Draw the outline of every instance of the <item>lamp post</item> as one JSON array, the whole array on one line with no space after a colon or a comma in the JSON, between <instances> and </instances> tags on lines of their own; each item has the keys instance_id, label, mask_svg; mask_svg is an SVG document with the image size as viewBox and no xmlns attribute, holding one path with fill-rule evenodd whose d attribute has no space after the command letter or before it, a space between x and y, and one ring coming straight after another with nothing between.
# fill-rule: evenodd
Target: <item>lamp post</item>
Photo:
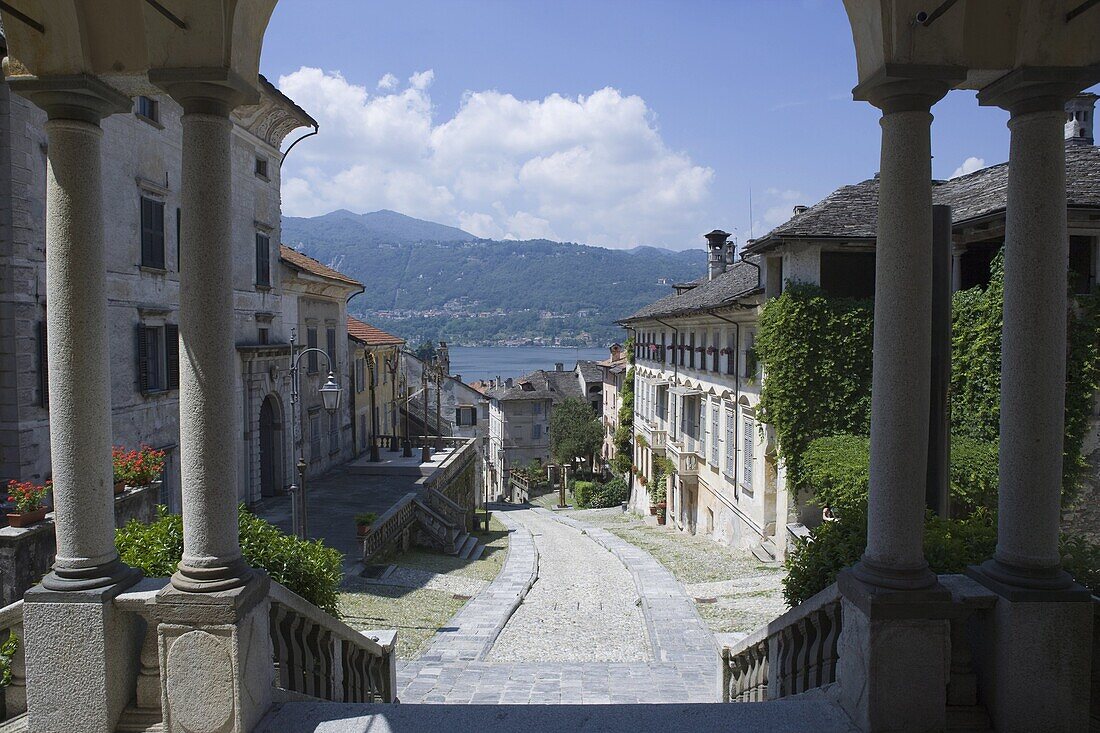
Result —
<instances>
[{"instance_id":1,"label":"lamp post","mask_svg":"<svg viewBox=\"0 0 1100 733\"><path fill-rule=\"evenodd\" d=\"M370 389L371 419L370 462L380 462L379 450L377 438L378 434L376 399L376 354L372 351L367 351L366 358L367 363Z\"/></svg>"},{"instance_id":2,"label":"lamp post","mask_svg":"<svg viewBox=\"0 0 1100 733\"><path fill-rule=\"evenodd\" d=\"M397 404L398 388L399 351L395 348L392 352L392 357L387 357L384 361L385 367L390 375L391 389L391 396L390 407L392 435L390 437L389 452L395 452L400 450L397 425L396 404Z\"/></svg>"},{"instance_id":3,"label":"lamp post","mask_svg":"<svg viewBox=\"0 0 1100 733\"><path fill-rule=\"evenodd\" d=\"M436 451L441 451L443 447L442 434L441 411L441 392L445 374L443 364L437 362L432 371L433 381L436 386L436 436L435 447Z\"/></svg>"},{"instance_id":4,"label":"lamp post","mask_svg":"<svg viewBox=\"0 0 1100 733\"><path fill-rule=\"evenodd\" d=\"M431 450L429 446L428 433L429 429L428 422L428 372L429 366L426 362L422 362L422 378L423 410L423 439L421 455L421 460L424 464L431 461Z\"/></svg>"},{"instance_id":5,"label":"lamp post","mask_svg":"<svg viewBox=\"0 0 1100 733\"><path fill-rule=\"evenodd\" d=\"M405 365L402 375L403 390L405 402L404 419L404 427L402 439L402 457L412 457L412 450L409 429L410 392L408 382L408 362L406 358Z\"/></svg>"},{"instance_id":6,"label":"lamp post","mask_svg":"<svg viewBox=\"0 0 1100 733\"><path fill-rule=\"evenodd\" d=\"M307 465L304 459L304 449L301 431L299 398L300 390L300 369L299 364L301 357L314 351L325 357L329 372L326 382L319 389L324 407L331 417L339 407L341 390L335 379L332 360L326 351L316 348L307 348L295 354L296 334L292 329L291 338L291 346L292 360L291 364L292 390L291 397L294 427L297 434L298 460L296 466L299 473L299 484L291 486L294 531L301 539L307 539L306 493L305 474Z\"/></svg>"}]
</instances>

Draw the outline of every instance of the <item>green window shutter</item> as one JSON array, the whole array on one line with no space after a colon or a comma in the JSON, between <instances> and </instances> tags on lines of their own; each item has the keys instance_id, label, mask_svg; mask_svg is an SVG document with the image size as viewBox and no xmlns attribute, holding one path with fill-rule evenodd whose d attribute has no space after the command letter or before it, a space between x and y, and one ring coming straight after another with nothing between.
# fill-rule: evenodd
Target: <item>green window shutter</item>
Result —
<instances>
[{"instance_id":1,"label":"green window shutter","mask_svg":"<svg viewBox=\"0 0 1100 733\"><path fill-rule=\"evenodd\" d=\"M179 388L179 332L178 325L174 324L165 324L165 345L167 380L167 389L171 390Z\"/></svg>"},{"instance_id":2,"label":"green window shutter","mask_svg":"<svg viewBox=\"0 0 1100 733\"><path fill-rule=\"evenodd\" d=\"M136 341L137 371L139 392L144 393L148 392L148 363L147 342L144 324L138 323L135 331Z\"/></svg>"},{"instance_id":3,"label":"green window shutter","mask_svg":"<svg viewBox=\"0 0 1100 733\"><path fill-rule=\"evenodd\" d=\"M40 400L40 405L45 408L49 407L48 357L47 326L46 320L44 319L38 323L39 380Z\"/></svg>"}]
</instances>

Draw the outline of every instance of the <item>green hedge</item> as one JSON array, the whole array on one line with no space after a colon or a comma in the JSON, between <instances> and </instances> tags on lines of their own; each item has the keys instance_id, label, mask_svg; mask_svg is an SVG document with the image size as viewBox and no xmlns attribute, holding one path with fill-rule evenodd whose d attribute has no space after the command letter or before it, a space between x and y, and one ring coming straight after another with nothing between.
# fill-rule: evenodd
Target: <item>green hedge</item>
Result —
<instances>
[{"instance_id":1,"label":"green hedge","mask_svg":"<svg viewBox=\"0 0 1100 733\"><path fill-rule=\"evenodd\" d=\"M337 596L343 576L343 557L340 552L317 541L304 541L255 516L242 505L239 509L240 543L243 557L250 566L266 571L271 578L331 614L338 615ZM140 570L148 577L167 577L175 572L183 552L183 528L181 515L169 514L161 505L156 521L147 524L132 520L116 531L116 546L123 562Z\"/></svg>"},{"instance_id":2,"label":"green hedge","mask_svg":"<svg viewBox=\"0 0 1100 733\"><path fill-rule=\"evenodd\" d=\"M629 490L626 481L617 477L607 482L603 483L584 481L576 481L573 487L573 494L574 502L577 508L609 508L619 506L629 498Z\"/></svg>"}]
</instances>

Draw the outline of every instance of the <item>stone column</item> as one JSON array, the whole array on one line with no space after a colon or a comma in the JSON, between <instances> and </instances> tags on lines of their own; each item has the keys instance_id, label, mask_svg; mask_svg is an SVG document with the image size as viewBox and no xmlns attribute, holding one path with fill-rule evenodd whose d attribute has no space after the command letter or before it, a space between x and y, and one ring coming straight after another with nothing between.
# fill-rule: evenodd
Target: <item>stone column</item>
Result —
<instances>
[{"instance_id":1,"label":"stone column","mask_svg":"<svg viewBox=\"0 0 1100 733\"><path fill-rule=\"evenodd\" d=\"M882 110L872 388L871 443L867 549L859 563L838 577L843 613L838 669L841 702L862 730L936 730L946 728L946 688L950 659L948 610L950 595L939 586L922 553L929 435L933 225L931 188L930 109L948 90L948 81L924 78L880 78L855 90L857 99L865 99Z\"/></svg>"},{"instance_id":2,"label":"stone column","mask_svg":"<svg viewBox=\"0 0 1100 733\"><path fill-rule=\"evenodd\" d=\"M231 111L243 96L238 89L223 84L199 82L180 82L163 84L183 108L183 131L180 317L180 443L184 545L183 558L171 582L179 591L208 592L243 586L251 573L241 556L238 533L236 436L241 432L240 413L237 407L237 359L233 330L233 240L231 218Z\"/></svg>"},{"instance_id":3,"label":"stone column","mask_svg":"<svg viewBox=\"0 0 1100 733\"><path fill-rule=\"evenodd\" d=\"M249 568L241 557L238 532L236 438L241 428L236 392L237 376L233 323L232 280L234 243L231 222L231 109L256 94L249 85L222 69L151 70L149 79L164 88L183 107L182 237L180 339L180 432L183 504L184 554L170 585L157 595L153 613L157 618L164 728L171 733L210 731L245 733L251 730L270 706L274 676L269 625L268 577Z\"/></svg>"},{"instance_id":4,"label":"stone column","mask_svg":"<svg viewBox=\"0 0 1100 733\"><path fill-rule=\"evenodd\" d=\"M968 573L999 596L982 632L987 639L977 667L995 729L1006 731L1074 731L1088 728L1089 675L1093 612L1090 594L1061 569L1058 545L1063 454L1066 348L1068 245L1063 128L1066 100L1097 79L1062 69L1027 69L1016 70L979 92L979 103L1007 108L1011 133L1004 255L1005 278L1002 347L998 542L994 557Z\"/></svg>"},{"instance_id":5,"label":"stone column","mask_svg":"<svg viewBox=\"0 0 1100 733\"><path fill-rule=\"evenodd\" d=\"M120 562L114 546L114 507L111 456L111 405L105 245L102 203L101 164L102 117L132 108L130 99L92 76L76 76L9 80L13 89L46 111L48 144L46 207L46 262L51 454L57 549L55 565L42 583L25 594L24 619L29 729L46 733L112 730L129 696L136 670L137 627L112 607L111 600L139 576Z\"/></svg>"}]
</instances>

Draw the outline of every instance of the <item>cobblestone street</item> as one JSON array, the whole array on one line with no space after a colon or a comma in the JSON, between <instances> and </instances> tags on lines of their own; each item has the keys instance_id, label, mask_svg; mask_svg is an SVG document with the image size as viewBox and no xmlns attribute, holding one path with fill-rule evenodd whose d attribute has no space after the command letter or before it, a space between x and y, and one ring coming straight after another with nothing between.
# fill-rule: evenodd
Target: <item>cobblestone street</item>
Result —
<instances>
[{"instance_id":1,"label":"cobblestone street","mask_svg":"<svg viewBox=\"0 0 1100 733\"><path fill-rule=\"evenodd\" d=\"M420 659L406 663L399 672L400 699L407 703L559 703L710 702L716 695L717 649L714 637L697 612L694 603L674 577L649 554L604 529L540 508L497 511L494 516L512 531L508 557L498 577L440 630Z\"/></svg>"}]
</instances>

